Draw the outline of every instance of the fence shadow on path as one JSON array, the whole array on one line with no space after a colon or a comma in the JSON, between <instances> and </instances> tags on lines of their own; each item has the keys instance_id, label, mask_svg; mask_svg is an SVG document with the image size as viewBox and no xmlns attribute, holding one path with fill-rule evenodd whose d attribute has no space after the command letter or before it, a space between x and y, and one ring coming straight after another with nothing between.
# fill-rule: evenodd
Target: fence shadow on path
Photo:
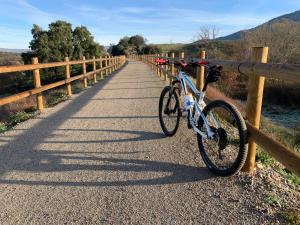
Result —
<instances>
[{"instance_id":1,"label":"fence shadow on path","mask_svg":"<svg viewBox=\"0 0 300 225\"><path fill-rule=\"evenodd\" d=\"M63 186L83 186L81 187L94 186L100 187L109 186L140 185L153 185L192 182L211 178L212 176L206 168L202 168L165 162L145 160L114 158L115 156L120 156L120 154L140 154L143 150L139 151L110 153L113 157L103 157L109 153L100 152L86 152L47 150L40 150L39 145L46 142L47 139L52 136L54 131L59 129L60 125L66 120L71 118L94 97L99 91L103 90L108 82L124 69L123 68L104 80L96 84L91 88L85 91L75 98L71 100L58 111L50 115L45 119L40 119L34 126L29 129L23 129L23 132L10 141L0 147L0 184L30 185ZM79 171L77 170L96 171L105 171L150 172L166 172L167 176L145 179L119 181L80 181L58 180L60 181L39 179L37 180L27 180L24 178L16 178L12 179L6 178L6 174L12 171L19 172L35 172L39 173L48 172L58 172ZM137 135L136 139L120 140L105 140L110 142L139 141L164 138L161 133L152 133L140 131L129 131L111 130L111 132L125 132ZM73 159L80 160L80 163L70 164L64 164L65 159ZM86 160L98 162L102 161L108 163L103 165L87 163L81 163Z\"/></svg>"}]
</instances>

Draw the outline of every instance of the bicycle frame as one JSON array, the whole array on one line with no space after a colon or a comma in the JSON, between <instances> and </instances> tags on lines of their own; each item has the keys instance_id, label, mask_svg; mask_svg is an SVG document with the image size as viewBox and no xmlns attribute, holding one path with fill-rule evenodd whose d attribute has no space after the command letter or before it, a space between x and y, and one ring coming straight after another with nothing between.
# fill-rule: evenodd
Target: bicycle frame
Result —
<instances>
[{"instance_id":1,"label":"bicycle frame","mask_svg":"<svg viewBox=\"0 0 300 225\"><path fill-rule=\"evenodd\" d=\"M197 90L197 89L189 77L183 71L179 70L179 75L177 78L180 82L184 95L184 98L187 94L187 87L192 90L193 93L199 97L198 101L194 101L194 110L195 108L194 116L191 109L189 109L189 118L188 119L194 130L196 132L202 136L204 138L209 138L209 139L213 138L214 134L215 134L210 127L202 111L206 104L205 105L204 99L205 95L205 91L201 91ZM207 131L207 134L203 132L198 129L197 125L199 121L200 117L201 117L204 122L205 127ZM213 114L214 113L209 114L212 116L214 123L218 126L216 127L221 127L219 123ZM184 109L186 111L188 111L185 107Z\"/></svg>"}]
</instances>

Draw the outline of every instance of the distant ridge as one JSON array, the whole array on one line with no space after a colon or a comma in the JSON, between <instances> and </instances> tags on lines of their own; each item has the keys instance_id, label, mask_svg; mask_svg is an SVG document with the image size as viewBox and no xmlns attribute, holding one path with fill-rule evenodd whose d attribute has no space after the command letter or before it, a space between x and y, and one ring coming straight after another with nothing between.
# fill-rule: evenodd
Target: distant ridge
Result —
<instances>
[{"instance_id":1,"label":"distant ridge","mask_svg":"<svg viewBox=\"0 0 300 225\"><path fill-rule=\"evenodd\" d=\"M283 21L298 22L300 23L300 10L298 10L292 13L286 14L283 15L270 20L267 22L263 24L258 26L251 29L245 30L241 30L239 31L226 36L218 38L218 40L237 40L241 38L241 34L245 32L252 31L262 26L262 25L271 24Z\"/></svg>"},{"instance_id":2,"label":"distant ridge","mask_svg":"<svg viewBox=\"0 0 300 225\"><path fill-rule=\"evenodd\" d=\"M18 53L18 54L30 51L30 49L14 49L0 48L0 52L16 53Z\"/></svg>"}]
</instances>

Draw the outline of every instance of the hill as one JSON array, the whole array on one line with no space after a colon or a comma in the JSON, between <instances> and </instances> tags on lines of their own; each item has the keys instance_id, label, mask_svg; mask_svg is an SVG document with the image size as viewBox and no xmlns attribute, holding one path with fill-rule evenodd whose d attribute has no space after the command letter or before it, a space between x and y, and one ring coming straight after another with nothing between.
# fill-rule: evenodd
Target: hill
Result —
<instances>
[{"instance_id":1,"label":"hill","mask_svg":"<svg viewBox=\"0 0 300 225\"><path fill-rule=\"evenodd\" d=\"M176 49L180 49L184 46L186 45L182 43L175 43L173 44L154 44L164 53L166 53Z\"/></svg>"},{"instance_id":2,"label":"hill","mask_svg":"<svg viewBox=\"0 0 300 225\"><path fill-rule=\"evenodd\" d=\"M256 27L246 30L242 30L231 34L223 37L218 38L218 40L237 40L241 38L242 34L246 32L250 32L258 29L263 26L268 25L270 25L281 22L289 23L293 23L295 22L300 23L300 10L298 10L298 11L280 16L270 20L267 22Z\"/></svg>"},{"instance_id":3,"label":"hill","mask_svg":"<svg viewBox=\"0 0 300 225\"><path fill-rule=\"evenodd\" d=\"M0 48L0 52L9 53L22 53L30 51L29 49L12 49L4 48Z\"/></svg>"}]
</instances>

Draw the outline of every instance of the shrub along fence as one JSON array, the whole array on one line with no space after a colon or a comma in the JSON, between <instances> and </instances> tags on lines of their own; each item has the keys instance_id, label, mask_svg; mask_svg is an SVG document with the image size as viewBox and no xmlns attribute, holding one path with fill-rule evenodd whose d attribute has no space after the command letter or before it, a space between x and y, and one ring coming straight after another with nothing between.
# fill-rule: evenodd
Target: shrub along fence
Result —
<instances>
[{"instance_id":1,"label":"shrub along fence","mask_svg":"<svg viewBox=\"0 0 300 225\"><path fill-rule=\"evenodd\" d=\"M110 56L105 56L97 59L94 56L93 59L86 60L84 56L82 60L73 61L69 61L69 57L66 57L64 62L43 63L39 63L37 58L32 58L32 64L15 66L0 66L0 76L4 73L17 72L32 71L34 80L35 87L36 88L12 95L6 97L0 98L0 106L31 96L36 95L37 101L37 109L41 112L43 109L43 98L42 93L47 90L52 89L64 85L66 85L67 92L68 96L72 96L71 83L76 80L82 79L85 88L88 84L88 78L93 75L93 82L96 83L97 81L97 74L101 74L100 75L101 80L104 76L107 76L119 68L124 64L126 60L125 56L112 57ZM41 85L40 69L54 68L57 67L65 67L65 79L63 80L52 83L45 85ZM71 76L70 71L70 67L73 65L82 65L82 74L74 76ZM93 70L87 73L87 64L93 64Z\"/></svg>"},{"instance_id":2,"label":"shrub along fence","mask_svg":"<svg viewBox=\"0 0 300 225\"><path fill-rule=\"evenodd\" d=\"M293 151L287 148L277 141L273 139L259 129L262 103L265 77L279 79L288 82L294 82L300 84L300 64L279 64L267 63L268 51L268 47L254 47L252 50L251 62L228 61L222 60L208 60L212 64L222 65L224 70L246 74L249 76L248 87L248 94L246 108L246 118L245 118L248 130L248 155L243 170L250 173L252 175L255 167L256 147L256 143L260 146L268 153L285 166L289 170L300 176L300 155ZM172 63L172 60L184 59L187 61L196 60L191 58L185 58L184 52L181 52L178 58L175 58L175 54L173 52L169 58L168 54L146 55L133 55L131 58L145 62L161 77L166 81L168 80L172 83L172 78L176 75L173 63L169 66L158 66L154 61L157 57L169 59ZM204 83L204 66L202 66L197 70L196 81L196 86L198 90L202 90ZM205 51L201 51L197 60L201 60L205 59Z\"/></svg>"}]
</instances>

